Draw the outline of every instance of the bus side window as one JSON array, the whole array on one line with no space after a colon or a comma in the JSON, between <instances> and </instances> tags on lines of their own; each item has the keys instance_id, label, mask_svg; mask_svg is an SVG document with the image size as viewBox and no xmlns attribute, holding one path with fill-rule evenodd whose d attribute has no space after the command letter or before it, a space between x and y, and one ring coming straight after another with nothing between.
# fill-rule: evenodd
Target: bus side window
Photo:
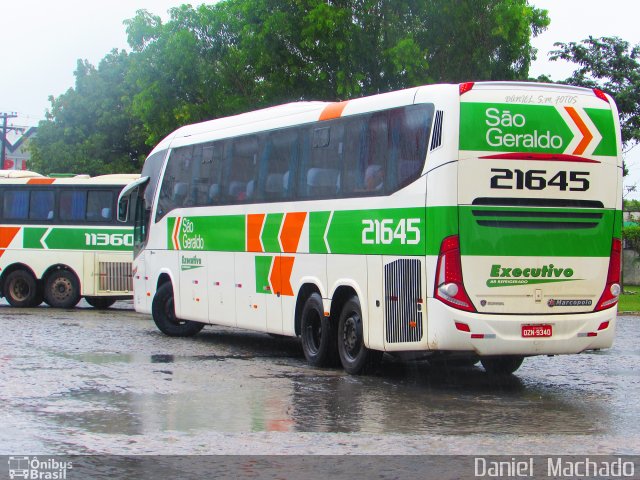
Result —
<instances>
[{"instance_id":1,"label":"bus side window","mask_svg":"<svg viewBox=\"0 0 640 480\"><path fill-rule=\"evenodd\" d=\"M4 204L3 206L4 218L10 220L20 220L28 218L29 208L29 192L25 190L20 191L16 190L6 190L4 196Z\"/></svg>"},{"instance_id":2,"label":"bus side window","mask_svg":"<svg viewBox=\"0 0 640 480\"><path fill-rule=\"evenodd\" d=\"M60 191L59 218L64 221L84 221L86 216L87 198L87 192L85 191L70 190Z\"/></svg>"},{"instance_id":3,"label":"bus side window","mask_svg":"<svg viewBox=\"0 0 640 480\"><path fill-rule=\"evenodd\" d=\"M253 184L249 183L257 179L258 167L258 140L256 135L251 135L235 139L232 143L232 152L227 161L226 167L227 191L227 202L231 204L246 201L248 196L253 194Z\"/></svg>"},{"instance_id":4,"label":"bus side window","mask_svg":"<svg viewBox=\"0 0 640 480\"><path fill-rule=\"evenodd\" d=\"M34 220L49 220L53 219L53 215L55 198L55 192L51 190L45 191L36 191L30 191L30 202L29 219Z\"/></svg>"},{"instance_id":5,"label":"bus side window","mask_svg":"<svg viewBox=\"0 0 640 480\"><path fill-rule=\"evenodd\" d=\"M340 192L342 163L344 155L345 120L328 120L329 126L317 128L312 128L312 146L310 160L301 170L301 182L305 181L301 186L300 196L311 198L330 198L335 196Z\"/></svg>"},{"instance_id":6,"label":"bus side window","mask_svg":"<svg viewBox=\"0 0 640 480\"><path fill-rule=\"evenodd\" d=\"M112 191L102 190L89 190L87 197L87 204L86 217L87 221L96 222L103 222L112 220L111 213L111 206L114 200L114 196Z\"/></svg>"}]
</instances>

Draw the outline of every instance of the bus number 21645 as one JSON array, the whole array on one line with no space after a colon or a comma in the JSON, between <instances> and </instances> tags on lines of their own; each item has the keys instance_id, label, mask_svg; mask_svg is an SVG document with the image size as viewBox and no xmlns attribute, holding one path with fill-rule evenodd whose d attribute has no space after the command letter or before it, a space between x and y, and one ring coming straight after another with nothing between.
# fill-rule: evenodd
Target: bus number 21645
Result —
<instances>
[{"instance_id":1,"label":"bus number 21645","mask_svg":"<svg viewBox=\"0 0 640 480\"><path fill-rule=\"evenodd\" d=\"M397 242L404 245L415 245L420 243L420 218L411 218L407 219L403 218L396 221L396 219L363 219L362 223L364 227L362 231L362 244L366 245L371 244L376 245L380 244L387 245Z\"/></svg>"}]
</instances>

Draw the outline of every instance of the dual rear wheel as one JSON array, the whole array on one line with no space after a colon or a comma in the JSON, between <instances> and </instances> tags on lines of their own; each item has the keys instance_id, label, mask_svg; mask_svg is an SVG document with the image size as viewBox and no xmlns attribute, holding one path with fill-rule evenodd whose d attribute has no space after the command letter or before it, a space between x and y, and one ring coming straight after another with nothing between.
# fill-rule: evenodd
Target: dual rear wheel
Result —
<instances>
[{"instance_id":1,"label":"dual rear wheel","mask_svg":"<svg viewBox=\"0 0 640 480\"><path fill-rule=\"evenodd\" d=\"M44 283L39 282L29 270L19 269L8 274L4 282L4 295L9 304L15 307L36 307L44 301L53 308L71 308L77 305L81 297L79 281L74 273L63 269L57 270L47 276ZM107 297L86 297L87 302L95 308L104 309L115 303L115 299Z\"/></svg>"},{"instance_id":2,"label":"dual rear wheel","mask_svg":"<svg viewBox=\"0 0 640 480\"><path fill-rule=\"evenodd\" d=\"M308 362L313 366L334 366L338 364L338 358L345 371L353 375L370 373L376 369L382 358L383 352L368 349L364 343L361 307L358 297L354 295L346 301L341 310L338 322L331 322L330 317L325 316L321 296L317 293L313 293L307 299L302 310L301 327L301 337L304 354Z\"/></svg>"}]
</instances>

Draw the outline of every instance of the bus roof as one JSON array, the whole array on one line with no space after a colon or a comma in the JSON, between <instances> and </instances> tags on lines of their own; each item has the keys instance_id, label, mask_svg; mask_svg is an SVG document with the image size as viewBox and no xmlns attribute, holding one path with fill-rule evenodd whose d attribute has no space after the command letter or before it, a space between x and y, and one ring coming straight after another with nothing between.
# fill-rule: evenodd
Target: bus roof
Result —
<instances>
[{"instance_id":1,"label":"bus roof","mask_svg":"<svg viewBox=\"0 0 640 480\"><path fill-rule=\"evenodd\" d=\"M37 174L30 176L10 176L4 177L0 174L0 184L6 184L16 185L22 184L35 185L122 185L126 185L140 177L140 174L114 174L102 175L93 177L79 176L67 178L53 178L47 177Z\"/></svg>"},{"instance_id":2,"label":"bus roof","mask_svg":"<svg viewBox=\"0 0 640 480\"><path fill-rule=\"evenodd\" d=\"M487 91L508 89L525 90L547 90L566 91L566 93L594 95L593 90L580 87L556 84L529 82L494 82L470 82L463 84L441 84L427 85L339 102L306 101L294 102L184 126L176 130L162 140L150 154L170 148L199 143L295 125L314 122L320 120L376 111L412 104L416 101L421 101L437 99L443 102L458 100L461 86L468 85L477 90Z\"/></svg>"}]
</instances>

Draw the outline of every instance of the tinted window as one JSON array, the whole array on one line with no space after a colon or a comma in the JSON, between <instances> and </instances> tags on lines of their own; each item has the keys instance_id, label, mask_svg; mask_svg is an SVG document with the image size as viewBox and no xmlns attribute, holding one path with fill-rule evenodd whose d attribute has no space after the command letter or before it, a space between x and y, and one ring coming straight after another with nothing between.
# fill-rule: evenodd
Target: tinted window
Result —
<instances>
[{"instance_id":1,"label":"tinted window","mask_svg":"<svg viewBox=\"0 0 640 480\"><path fill-rule=\"evenodd\" d=\"M88 192L87 201L86 220L94 222L102 222L111 221L113 217L113 213L114 195L112 191L97 191L90 190Z\"/></svg>"},{"instance_id":2,"label":"tinted window","mask_svg":"<svg viewBox=\"0 0 640 480\"><path fill-rule=\"evenodd\" d=\"M424 166L434 109L432 105L415 105L314 123L219 141L178 148L172 151L163 177L156 218L156 222L174 208L194 206L279 201L290 199L318 199L390 194L418 178Z\"/></svg>"},{"instance_id":3,"label":"tinted window","mask_svg":"<svg viewBox=\"0 0 640 480\"><path fill-rule=\"evenodd\" d=\"M4 194L3 208L4 218L10 220L14 220L27 219L29 211L29 192L24 190L7 190Z\"/></svg>"},{"instance_id":4,"label":"tinted window","mask_svg":"<svg viewBox=\"0 0 640 480\"><path fill-rule=\"evenodd\" d=\"M87 203L87 191L82 191L66 190L60 192L59 218L63 221L85 221Z\"/></svg>"},{"instance_id":5,"label":"tinted window","mask_svg":"<svg viewBox=\"0 0 640 480\"><path fill-rule=\"evenodd\" d=\"M36 220L51 220L54 218L55 192L51 190L47 191L30 191L30 200L29 219Z\"/></svg>"}]
</instances>

